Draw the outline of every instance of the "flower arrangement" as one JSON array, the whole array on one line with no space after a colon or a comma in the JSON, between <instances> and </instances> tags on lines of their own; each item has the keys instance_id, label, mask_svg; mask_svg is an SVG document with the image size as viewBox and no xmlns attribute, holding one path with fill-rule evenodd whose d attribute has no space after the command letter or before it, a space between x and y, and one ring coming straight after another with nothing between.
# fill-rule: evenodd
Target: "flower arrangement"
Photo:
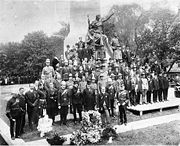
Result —
<instances>
[{"instance_id":1,"label":"flower arrangement","mask_svg":"<svg viewBox=\"0 0 180 146\"><path fill-rule=\"evenodd\" d=\"M97 111L90 110L90 111L82 113L82 125L81 129L73 133L70 140L71 140L71 144L80 145L90 144L94 144L100 141L101 137L101 130L102 132L101 125L102 127L101 117L100 113Z\"/></svg>"},{"instance_id":2,"label":"flower arrangement","mask_svg":"<svg viewBox=\"0 0 180 146\"><path fill-rule=\"evenodd\" d=\"M114 138L118 138L116 137L118 136L116 132L113 128L109 127L105 128L102 132L102 138L105 139L109 139L111 136L114 140Z\"/></svg>"},{"instance_id":3,"label":"flower arrangement","mask_svg":"<svg viewBox=\"0 0 180 146\"><path fill-rule=\"evenodd\" d=\"M47 142L51 145L62 145L67 139L64 137L59 136L59 134L58 133L54 133L52 137L50 138L45 139L47 140Z\"/></svg>"}]
</instances>

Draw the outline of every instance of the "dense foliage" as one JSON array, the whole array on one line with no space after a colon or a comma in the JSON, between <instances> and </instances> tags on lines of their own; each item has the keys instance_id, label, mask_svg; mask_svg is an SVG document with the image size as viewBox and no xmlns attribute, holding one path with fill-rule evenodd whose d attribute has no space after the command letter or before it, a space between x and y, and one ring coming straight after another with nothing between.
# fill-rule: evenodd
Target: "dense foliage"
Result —
<instances>
[{"instance_id":1,"label":"dense foliage","mask_svg":"<svg viewBox=\"0 0 180 146\"><path fill-rule=\"evenodd\" d=\"M130 47L130 49L136 53L136 56L140 57L142 61L146 60L150 64L156 61L161 65L164 70L169 71L172 66L179 58L179 51L177 43L180 38L180 25L177 21L176 23L177 15L168 9L163 8L156 6L152 6L147 12L140 6L136 4L132 4L130 5L120 5L122 6L114 5L109 12L110 15L114 11L114 16L105 24L104 28L105 34L109 37L107 38L112 38L114 32L116 32L122 45ZM146 62L140 62L143 64Z\"/></svg>"},{"instance_id":2,"label":"dense foliage","mask_svg":"<svg viewBox=\"0 0 180 146\"><path fill-rule=\"evenodd\" d=\"M58 36L57 34L53 36L48 37L43 31L38 31L30 33L28 33L20 43L12 42L0 45L0 57L1 75L9 76L16 75L20 75L18 76L25 75L39 75L44 65L45 59L48 58L52 59L55 56L60 57L61 54L63 54L64 41L64 37L68 36L67 35L67 31L65 35L64 28L60 32L64 32L64 36Z\"/></svg>"}]
</instances>

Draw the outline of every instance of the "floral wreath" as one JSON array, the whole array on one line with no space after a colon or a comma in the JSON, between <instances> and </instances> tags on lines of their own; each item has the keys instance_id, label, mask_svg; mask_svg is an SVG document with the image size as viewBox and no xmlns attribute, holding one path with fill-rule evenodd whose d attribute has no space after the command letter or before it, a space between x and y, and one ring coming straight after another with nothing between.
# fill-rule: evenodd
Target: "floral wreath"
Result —
<instances>
[{"instance_id":1,"label":"floral wreath","mask_svg":"<svg viewBox=\"0 0 180 146\"><path fill-rule=\"evenodd\" d=\"M101 129L102 124L101 119L101 114L97 111L91 110L87 112L82 112L82 125L81 129L73 133L70 140L71 140L71 144L81 145L88 144L94 144L100 141L101 137L102 127Z\"/></svg>"}]
</instances>

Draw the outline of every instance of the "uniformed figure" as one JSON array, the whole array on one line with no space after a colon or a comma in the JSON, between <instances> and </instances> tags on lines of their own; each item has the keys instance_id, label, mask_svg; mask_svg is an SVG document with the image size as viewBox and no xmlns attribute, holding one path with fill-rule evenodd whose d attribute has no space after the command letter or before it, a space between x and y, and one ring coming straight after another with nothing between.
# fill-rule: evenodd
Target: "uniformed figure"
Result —
<instances>
[{"instance_id":1,"label":"uniformed figure","mask_svg":"<svg viewBox=\"0 0 180 146\"><path fill-rule=\"evenodd\" d=\"M67 89L71 90L73 88L74 84L73 77L71 73L69 75L69 79L66 83ZM73 113L73 108L71 104L70 107L70 113Z\"/></svg>"},{"instance_id":2,"label":"uniformed figure","mask_svg":"<svg viewBox=\"0 0 180 146\"><path fill-rule=\"evenodd\" d=\"M58 107L60 110L60 114L61 120L60 124L62 124L66 125L67 123L66 124L67 120L68 108L70 105L70 95L69 91L66 87L66 82L64 81L62 81L61 86L61 88L58 93Z\"/></svg>"},{"instance_id":3,"label":"uniformed figure","mask_svg":"<svg viewBox=\"0 0 180 146\"><path fill-rule=\"evenodd\" d=\"M46 59L46 66L43 68L42 73L44 76L45 74L45 80L50 78L54 77L55 73L54 69L51 65L50 67L50 59Z\"/></svg>"},{"instance_id":4,"label":"uniformed figure","mask_svg":"<svg viewBox=\"0 0 180 146\"><path fill-rule=\"evenodd\" d=\"M74 84L73 78L72 74L69 74L69 80L66 82L67 86L68 89L72 89Z\"/></svg>"},{"instance_id":5,"label":"uniformed figure","mask_svg":"<svg viewBox=\"0 0 180 146\"><path fill-rule=\"evenodd\" d=\"M110 118L109 114L110 102L109 95L110 94L106 93L106 89L107 88L103 87L102 86L101 91L98 95L97 100L97 106L99 110L99 111L101 114L102 122L103 126L108 125L106 124L110 124Z\"/></svg>"},{"instance_id":6,"label":"uniformed figure","mask_svg":"<svg viewBox=\"0 0 180 146\"><path fill-rule=\"evenodd\" d=\"M124 84L121 84L121 87L120 92L117 93L117 102L119 107L120 119L120 124L125 124L126 126L127 122L126 109L127 104L128 106L129 99L128 95L128 91L125 90L125 88Z\"/></svg>"},{"instance_id":7,"label":"uniformed figure","mask_svg":"<svg viewBox=\"0 0 180 146\"><path fill-rule=\"evenodd\" d=\"M19 94L17 95L19 99L19 104L22 109L21 110L23 111L22 114L21 122L20 135L24 133L25 120L26 112L26 99L24 93L25 89L24 91L24 88L20 87L22 88L19 88Z\"/></svg>"},{"instance_id":8,"label":"uniformed figure","mask_svg":"<svg viewBox=\"0 0 180 146\"><path fill-rule=\"evenodd\" d=\"M19 96L16 95L18 94L14 94L12 98L7 102L6 113L6 114L10 121L10 134L13 141L15 138L19 138L21 133L19 132L21 132L22 120L22 113L23 115L25 111L21 108L20 104L20 100ZM14 137L14 125L16 122L15 135Z\"/></svg>"},{"instance_id":9,"label":"uniformed figure","mask_svg":"<svg viewBox=\"0 0 180 146\"><path fill-rule=\"evenodd\" d=\"M69 75L70 70L68 66L68 61L65 61L65 66L62 68L61 75L63 81L68 81Z\"/></svg>"},{"instance_id":10,"label":"uniformed figure","mask_svg":"<svg viewBox=\"0 0 180 146\"><path fill-rule=\"evenodd\" d=\"M163 101L167 101L168 99L167 98L168 94L169 82L167 76L167 74L163 74Z\"/></svg>"},{"instance_id":11,"label":"uniformed figure","mask_svg":"<svg viewBox=\"0 0 180 146\"><path fill-rule=\"evenodd\" d=\"M83 97L81 91L80 93L79 85L77 81L76 82L75 80L74 85L71 91L72 92L71 95L71 103L73 107L73 111L74 121L75 125L77 120L76 115L76 109L79 115L79 121L82 121L82 109Z\"/></svg>"},{"instance_id":12,"label":"uniformed figure","mask_svg":"<svg viewBox=\"0 0 180 146\"><path fill-rule=\"evenodd\" d=\"M53 120L53 124L55 121L55 116L57 115L58 107L57 99L58 97L58 92L56 88L55 88L53 83L48 84L50 85L50 87L48 91L47 92L47 114L49 117L50 118Z\"/></svg>"},{"instance_id":13,"label":"uniformed figure","mask_svg":"<svg viewBox=\"0 0 180 146\"><path fill-rule=\"evenodd\" d=\"M38 117L39 119L38 113L39 101L38 94L34 89L34 84L30 84L29 86L30 90L28 92L27 91L25 95L27 103L27 110L29 125L30 129L33 130L33 125L35 124L36 127L38 123Z\"/></svg>"},{"instance_id":14,"label":"uniformed figure","mask_svg":"<svg viewBox=\"0 0 180 146\"><path fill-rule=\"evenodd\" d=\"M99 94L98 93L98 90L96 82L96 79L93 77L92 76L91 83L91 87L94 91L95 89L95 95Z\"/></svg>"},{"instance_id":15,"label":"uniformed figure","mask_svg":"<svg viewBox=\"0 0 180 146\"><path fill-rule=\"evenodd\" d=\"M38 87L37 92L39 96L39 116L42 117L44 117L42 116L46 113L42 113L44 112L42 111L46 109L47 102L46 101L47 92L44 87L42 83L39 83Z\"/></svg>"},{"instance_id":16,"label":"uniformed figure","mask_svg":"<svg viewBox=\"0 0 180 146\"><path fill-rule=\"evenodd\" d=\"M109 80L109 83L106 89L107 89L107 93L109 94L110 106L110 111L108 112L110 112L112 117L114 117L114 104L115 96L116 92L115 87L114 85L113 87L112 80Z\"/></svg>"},{"instance_id":17,"label":"uniformed figure","mask_svg":"<svg viewBox=\"0 0 180 146\"><path fill-rule=\"evenodd\" d=\"M122 61L122 52L120 46L120 44L118 38L117 33L114 33L114 37L112 39L111 43L113 50L113 56L116 61L120 62L121 59Z\"/></svg>"},{"instance_id":18,"label":"uniformed figure","mask_svg":"<svg viewBox=\"0 0 180 146\"><path fill-rule=\"evenodd\" d=\"M82 75L82 79L79 83L79 87L81 92L83 93L86 88L87 83L86 79L84 75Z\"/></svg>"},{"instance_id":19,"label":"uniformed figure","mask_svg":"<svg viewBox=\"0 0 180 146\"><path fill-rule=\"evenodd\" d=\"M83 99L84 109L87 111L96 109L95 108L96 102L95 91L93 88L92 90L91 83L92 82L88 81L86 87L86 88L83 93Z\"/></svg>"}]
</instances>

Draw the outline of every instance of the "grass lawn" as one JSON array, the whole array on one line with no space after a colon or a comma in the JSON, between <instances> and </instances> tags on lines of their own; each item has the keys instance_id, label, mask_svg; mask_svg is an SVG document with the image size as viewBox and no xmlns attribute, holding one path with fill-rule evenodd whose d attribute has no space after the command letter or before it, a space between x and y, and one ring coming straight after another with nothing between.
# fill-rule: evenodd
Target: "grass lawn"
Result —
<instances>
[{"instance_id":1,"label":"grass lawn","mask_svg":"<svg viewBox=\"0 0 180 146\"><path fill-rule=\"evenodd\" d=\"M117 139L113 140L113 143L110 145L178 145L180 142L180 121L175 121L168 123L150 127L142 129L131 131L119 134ZM63 134L65 134L72 133L75 129L79 129L80 127L79 123L77 126L74 126L72 122L73 121L69 121L69 127L65 126L54 126L53 129ZM37 130L36 132L34 131L35 132L31 132L24 135L25 137L24 141L30 141L35 140L35 136L36 138L38 134ZM108 144L107 143L107 141L103 141L97 144L102 145ZM30 137L29 138L29 139L26 138ZM32 137L33 135L33 139Z\"/></svg>"},{"instance_id":2,"label":"grass lawn","mask_svg":"<svg viewBox=\"0 0 180 146\"><path fill-rule=\"evenodd\" d=\"M140 117L137 113L133 113L129 111L127 111L127 114L128 122L131 122L146 119L160 116L172 114L180 112L176 109L178 108L171 108L162 112L156 111L152 111L149 113L147 113ZM61 126L59 125L59 121L57 121L55 126L53 126L53 131L57 131L62 135L69 134L76 130L80 129L81 125L79 124L74 125L73 121L72 120L68 120L68 126ZM26 141L32 141L42 139L44 139L39 137L40 133L36 130L37 131L29 131L29 128L27 123L26 122L25 130L25 134L22 135L22 138ZM115 119L111 119L111 124L113 125L117 125L118 123L118 118L116 117ZM129 132L128 132L130 137L134 135L133 133ZM142 136L144 135L140 132L139 134L142 134ZM151 130L150 134L150 136L152 132ZM118 140L119 142L119 139Z\"/></svg>"},{"instance_id":3,"label":"grass lawn","mask_svg":"<svg viewBox=\"0 0 180 146\"><path fill-rule=\"evenodd\" d=\"M128 132L120 134L119 137L113 144L165 144L173 144L177 145L179 143L178 139L180 139L179 136L178 130L177 130L176 126L179 127L179 123L176 121L177 122L172 122L170 123L152 127L144 129ZM180 112L175 108L170 108L166 110L163 110L163 112L159 112L159 110L150 111L145 113L140 117L138 112L133 113L129 111L127 111L127 116L128 122L131 122L160 116L174 114ZM27 85L14 85L10 86L2 86L2 92L0 102L0 114L1 118L9 124L9 121L5 115L6 101L7 103L7 101L3 99L10 96L10 91L14 88L18 91L18 87L22 86L26 88L29 86ZM74 125L71 119L68 122L69 126L59 126L59 121L56 122L56 126L53 126L53 130L57 131L63 135L65 134L69 134L78 129L80 129L81 125L80 124ZM38 136L40 135L38 131L30 131L28 127L28 121L26 117L25 135L23 133L22 138L26 141L32 141L41 139L43 139ZM113 125L117 125L118 123L118 118L114 118L116 119L111 119L111 124Z\"/></svg>"},{"instance_id":4,"label":"grass lawn","mask_svg":"<svg viewBox=\"0 0 180 146\"><path fill-rule=\"evenodd\" d=\"M118 138L117 139L113 141L112 145L178 145L180 142L180 121L175 121L165 124L154 126L143 129L132 131L127 132L119 134ZM106 144L106 142L105 141L100 144Z\"/></svg>"}]
</instances>

